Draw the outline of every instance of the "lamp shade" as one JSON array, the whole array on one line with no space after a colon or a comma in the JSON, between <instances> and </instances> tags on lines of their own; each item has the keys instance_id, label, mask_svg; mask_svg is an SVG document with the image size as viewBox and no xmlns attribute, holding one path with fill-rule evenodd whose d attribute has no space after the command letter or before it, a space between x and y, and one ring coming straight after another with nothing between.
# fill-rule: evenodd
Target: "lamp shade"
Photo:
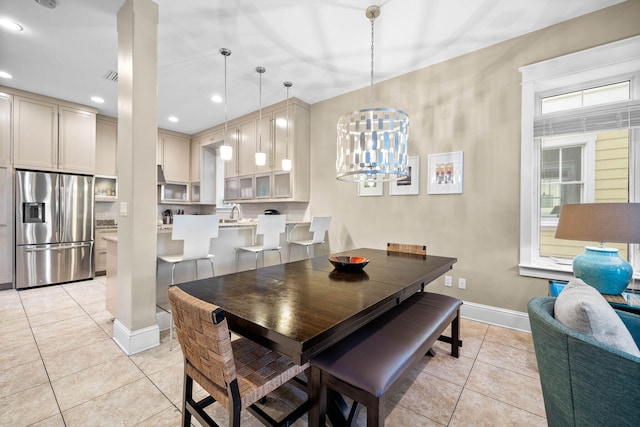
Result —
<instances>
[{"instance_id":1,"label":"lamp shade","mask_svg":"<svg viewBox=\"0 0 640 427\"><path fill-rule=\"evenodd\" d=\"M591 203L589 204L566 204L562 206L555 237L561 239L588 241L604 243L640 243L640 203Z\"/></svg>"},{"instance_id":2,"label":"lamp shade","mask_svg":"<svg viewBox=\"0 0 640 427\"><path fill-rule=\"evenodd\" d=\"M596 203L594 204L567 204L562 206L555 238L562 239L601 242L600 247L587 247L585 253L578 256L573 260L573 269L574 275L604 294L621 294L627 286L633 274L632 266L618 255L618 249L604 247L604 242L621 243L640 243L640 203Z\"/></svg>"}]
</instances>

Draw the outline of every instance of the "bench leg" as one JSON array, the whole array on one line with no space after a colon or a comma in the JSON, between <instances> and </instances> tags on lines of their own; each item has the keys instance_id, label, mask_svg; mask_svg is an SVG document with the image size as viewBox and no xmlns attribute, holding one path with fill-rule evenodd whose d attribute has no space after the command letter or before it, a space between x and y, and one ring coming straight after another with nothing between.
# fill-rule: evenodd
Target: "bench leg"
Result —
<instances>
[{"instance_id":1,"label":"bench leg","mask_svg":"<svg viewBox=\"0 0 640 427\"><path fill-rule=\"evenodd\" d=\"M372 396L372 397L367 404L367 427L379 427L384 426L385 422L385 406L384 397L377 398Z\"/></svg>"},{"instance_id":2,"label":"bench leg","mask_svg":"<svg viewBox=\"0 0 640 427\"><path fill-rule=\"evenodd\" d=\"M451 347L451 355L454 357L459 358L459 348L460 344L459 339L459 309L458 309L455 317L452 322L451 329L452 338Z\"/></svg>"}]
</instances>

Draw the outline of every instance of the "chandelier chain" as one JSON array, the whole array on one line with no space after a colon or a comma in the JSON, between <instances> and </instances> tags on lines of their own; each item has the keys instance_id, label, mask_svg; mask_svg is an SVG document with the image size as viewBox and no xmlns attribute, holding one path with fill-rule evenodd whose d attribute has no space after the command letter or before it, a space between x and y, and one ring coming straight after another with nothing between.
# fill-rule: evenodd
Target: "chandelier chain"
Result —
<instances>
[{"instance_id":1,"label":"chandelier chain","mask_svg":"<svg viewBox=\"0 0 640 427\"><path fill-rule=\"evenodd\" d=\"M374 91L373 87L374 77L374 27L375 13L372 12L370 17L371 25L371 63L370 86L370 102L373 107L374 101Z\"/></svg>"}]
</instances>

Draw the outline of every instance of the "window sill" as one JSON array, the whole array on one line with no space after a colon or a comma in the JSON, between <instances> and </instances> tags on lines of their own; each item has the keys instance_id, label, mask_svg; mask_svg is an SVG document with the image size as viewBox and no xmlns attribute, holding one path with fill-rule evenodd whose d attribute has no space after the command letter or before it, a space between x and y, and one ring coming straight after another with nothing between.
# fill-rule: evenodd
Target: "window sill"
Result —
<instances>
[{"instance_id":1,"label":"window sill","mask_svg":"<svg viewBox=\"0 0 640 427\"><path fill-rule=\"evenodd\" d=\"M549 261L548 263L528 264L519 264L519 274L522 276L556 280L569 280L574 277L571 265L563 265Z\"/></svg>"}]
</instances>

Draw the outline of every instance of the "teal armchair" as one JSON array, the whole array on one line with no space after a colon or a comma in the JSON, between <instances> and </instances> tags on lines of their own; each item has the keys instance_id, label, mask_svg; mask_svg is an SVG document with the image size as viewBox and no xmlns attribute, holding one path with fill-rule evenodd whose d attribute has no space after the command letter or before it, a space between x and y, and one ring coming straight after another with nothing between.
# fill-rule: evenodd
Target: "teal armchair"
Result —
<instances>
[{"instance_id":1,"label":"teal armchair","mask_svg":"<svg viewBox=\"0 0 640 427\"><path fill-rule=\"evenodd\" d=\"M548 426L621 426L640 425L640 358L613 348L594 340L567 327L553 318L555 297L540 297L529 300L528 310L547 418ZM616 312L630 332L635 342L640 346L640 315L617 310Z\"/></svg>"}]
</instances>

